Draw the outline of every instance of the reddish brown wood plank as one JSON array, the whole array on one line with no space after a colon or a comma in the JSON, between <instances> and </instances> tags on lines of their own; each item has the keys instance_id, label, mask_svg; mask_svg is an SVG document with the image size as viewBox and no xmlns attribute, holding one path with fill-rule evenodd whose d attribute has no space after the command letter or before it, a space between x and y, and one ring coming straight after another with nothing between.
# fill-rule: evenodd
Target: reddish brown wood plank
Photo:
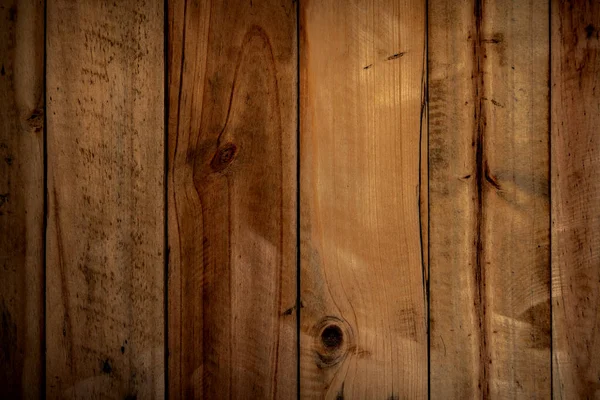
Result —
<instances>
[{"instance_id":1,"label":"reddish brown wood plank","mask_svg":"<svg viewBox=\"0 0 600 400\"><path fill-rule=\"evenodd\" d=\"M600 397L600 164L600 35L600 3L593 0L552 1L552 257L554 380L553 385L555 399L591 399Z\"/></svg>"},{"instance_id":2,"label":"reddish brown wood plank","mask_svg":"<svg viewBox=\"0 0 600 400\"><path fill-rule=\"evenodd\" d=\"M164 18L162 2L141 0L93 1L49 0L47 7L47 90L48 209L49 215L47 237L47 397L52 398L162 398L164 394L164 193Z\"/></svg>"},{"instance_id":3,"label":"reddish brown wood plank","mask_svg":"<svg viewBox=\"0 0 600 400\"><path fill-rule=\"evenodd\" d=\"M0 398L35 398L41 396L43 349L43 205L43 71L44 1L26 0L1 0L0 5Z\"/></svg>"},{"instance_id":4,"label":"reddish brown wood plank","mask_svg":"<svg viewBox=\"0 0 600 400\"><path fill-rule=\"evenodd\" d=\"M296 267L295 202L297 57L296 46L296 5L291 1L204 2L171 0L169 4L169 201L169 391L173 398L222 398L291 399L296 397Z\"/></svg>"}]
</instances>

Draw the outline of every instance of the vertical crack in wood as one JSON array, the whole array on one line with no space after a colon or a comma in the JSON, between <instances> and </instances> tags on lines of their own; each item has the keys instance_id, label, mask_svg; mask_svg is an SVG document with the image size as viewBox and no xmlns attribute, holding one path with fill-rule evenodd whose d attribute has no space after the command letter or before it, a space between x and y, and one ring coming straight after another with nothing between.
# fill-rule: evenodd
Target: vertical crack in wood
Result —
<instances>
[{"instance_id":1,"label":"vertical crack in wood","mask_svg":"<svg viewBox=\"0 0 600 400\"><path fill-rule=\"evenodd\" d=\"M419 144L419 171L417 197L420 240L420 249L422 273L422 288L424 296L424 302L426 306L425 325L427 337L427 397L430 398L430 337L431 335L430 328L429 281L429 248L427 248L427 254L425 254L425 246L423 229L427 228L427 237L429 234L429 167L428 155L426 160L427 166L427 194L425 199L427 208L426 213L426 221L423 221L423 212L422 208L423 198L423 159L422 161L424 143L426 147L426 154L428 154L429 143L428 92L428 34L429 30L428 25L428 0L425 0L425 20L423 50L423 59L421 81L421 100L420 121ZM424 142L423 133L424 128L427 136ZM429 238L428 236L426 245L429 246Z\"/></svg>"},{"instance_id":2,"label":"vertical crack in wood","mask_svg":"<svg viewBox=\"0 0 600 400\"><path fill-rule=\"evenodd\" d=\"M474 70L473 79L475 80L474 89L475 100L474 105L475 130L473 143L475 148L476 168L475 172L476 190L476 253L475 272L477 312L479 318L480 338L480 371L479 384L483 397L488 397L489 393L488 349L487 341L486 296L486 279L483 242L484 194L483 188L485 177L484 143L485 131L484 102L484 85L483 62L485 50L482 46L483 0L474 0L475 35L473 45L473 54Z\"/></svg>"}]
</instances>

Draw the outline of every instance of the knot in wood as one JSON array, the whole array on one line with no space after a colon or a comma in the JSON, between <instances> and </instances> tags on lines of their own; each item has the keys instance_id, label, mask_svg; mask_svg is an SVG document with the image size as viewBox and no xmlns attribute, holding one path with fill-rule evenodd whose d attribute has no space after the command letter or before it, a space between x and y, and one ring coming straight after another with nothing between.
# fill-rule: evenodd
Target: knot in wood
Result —
<instances>
[{"instance_id":1,"label":"knot in wood","mask_svg":"<svg viewBox=\"0 0 600 400\"><path fill-rule=\"evenodd\" d=\"M336 365L343 360L347 356L349 349L354 348L353 341L353 336L351 327L343 320L337 317L331 316L325 316L318 323L313 326L312 330L312 334L314 342L315 360L319 368L325 368Z\"/></svg>"},{"instance_id":2,"label":"knot in wood","mask_svg":"<svg viewBox=\"0 0 600 400\"><path fill-rule=\"evenodd\" d=\"M211 166L214 171L220 171L227 167L234 159L237 153L237 146L232 143L227 143L219 148L213 158L211 162Z\"/></svg>"}]
</instances>

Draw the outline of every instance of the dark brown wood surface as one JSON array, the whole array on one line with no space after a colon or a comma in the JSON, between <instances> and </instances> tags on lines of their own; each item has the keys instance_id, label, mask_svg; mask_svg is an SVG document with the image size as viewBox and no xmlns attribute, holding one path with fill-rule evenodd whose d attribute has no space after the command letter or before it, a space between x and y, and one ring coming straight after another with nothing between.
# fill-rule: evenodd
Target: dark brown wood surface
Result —
<instances>
[{"instance_id":1,"label":"dark brown wood surface","mask_svg":"<svg viewBox=\"0 0 600 400\"><path fill-rule=\"evenodd\" d=\"M278 399L523 398L590 399L600 397L600 165L600 98L596 88L600 75L600 3L590 0L299 0L196 1L192 0L0 0L0 398L227 398Z\"/></svg>"},{"instance_id":2,"label":"dark brown wood surface","mask_svg":"<svg viewBox=\"0 0 600 400\"><path fill-rule=\"evenodd\" d=\"M0 5L0 398L36 398L40 396L43 376L43 303L44 299L43 272L43 201L44 188L43 122L44 118L43 77L44 33L43 2L32 0L1 0Z\"/></svg>"},{"instance_id":3,"label":"dark brown wood surface","mask_svg":"<svg viewBox=\"0 0 600 400\"><path fill-rule=\"evenodd\" d=\"M162 398L164 394L164 167L164 18L162 2L138 0L96 1L47 0L47 103L48 201L46 323L47 337L46 393L49 398Z\"/></svg>"},{"instance_id":4,"label":"dark brown wood surface","mask_svg":"<svg viewBox=\"0 0 600 400\"><path fill-rule=\"evenodd\" d=\"M296 5L291 1L204 2L169 0L169 249L169 391L173 398L222 398L291 399L296 397L296 208L296 135L297 95Z\"/></svg>"},{"instance_id":5,"label":"dark brown wood surface","mask_svg":"<svg viewBox=\"0 0 600 400\"><path fill-rule=\"evenodd\" d=\"M552 1L552 243L553 379L554 397L558 399L591 399L600 397L600 180L600 2L591 1Z\"/></svg>"}]
</instances>

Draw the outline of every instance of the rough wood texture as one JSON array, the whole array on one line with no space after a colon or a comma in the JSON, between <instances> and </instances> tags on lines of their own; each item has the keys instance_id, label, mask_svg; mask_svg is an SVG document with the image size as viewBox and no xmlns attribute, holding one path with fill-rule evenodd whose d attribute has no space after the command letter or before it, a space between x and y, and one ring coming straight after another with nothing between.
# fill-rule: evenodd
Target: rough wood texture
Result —
<instances>
[{"instance_id":1,"label":"rough wood texture","mask_svg":"<svg viewBox=\"0 0 600 400\"><path fill-rule=\"evenodd\" d=\"M482 82L478 94L480 110L478 156L480 203L479 222L480 226L479 255L484 332L481 362L485 381L481 385L491 398L506 398L549 399L551 389L551 365L549 236L550 232L549 185L549 4L547 0L489 0L481 3L480 48L479 60Z\"/></svg>"},{"instance_id":2,"label":"rough wood texture","mask_svg":"<svg viewBox=\"0 0 600 400\"><path fill-rule=\"evenodd\" d=\"M301 1L301 125L301 296L303 306L301 316L301 398L340 398L361 399L424 398L427 394L427 346L425 294L419 201L421 127L425 81L425 2L420 0L358 1L352 4L328 1Z\"/></svg>"},{"instance_id":3,"label":"rough wood texture","mask_svg":"<svg viewBox=\"0 0 600 400\"><path fill-rule=\"evenodd\" d=\"M43 189L43 40L44 36L43 1L27 0L1 0L0 5L0 348L0 397L11 398L35 398L41 395L43 336Z\"/></svg>"},{"instance_id":4,"label":"rough wood texture","mask_svg":"<svg viewBox=\"0 0 600 400\"><path fill-rule=\"evenodd\" d=\"M49 214L47 240L47 394L49 398L162 398L164 394L164 163L164 124L163 3L151 1L93 1L49 0L47 7L47 91L48 190Z\"/></svg>"},{"instance_id":5,"label":"rough wood texture","mask_svg":"<svg viewBox=\"0 0 600 400\"><path fill-rule=\"evenodd\" d=\"M554 396L561 399L584 398L598 398L600 394L600 276L600 202L600 137L598 133L600 125L600 19L600 3L592 0L582 1L552 1L552 214L553 340Z\"/></svg>"},{"instance_id":6,"label":"rough wood texture","mask_svg":"<svg viewBox=\"0 0 600 400\"><path fill-rule=\"evenodd\" d=\"M432 394L442 397L452 392L456 398L473 397L548 398L550 394L549 215L548 186L549 171L548 148L548 67L549 63L548 28L548 2L539 0L520 2L507 0L475 1L468 5L440 1L430 4L432 37L430 43L432 85L430 89L431 113L430 163L431 169L431 293ZM472 49L469 60L468 44Z\"/></svg>"},{"instance_id":7,"label":"rough wood texture","mask_svg":"<svg viewBox=\"0 0 600 400\"><path fill-rule=\"evenodd\" d=\"M296 95L297 91L296 6L292 1L203 2L171 0L169 4L169 83L170 93L169 138L169 341L170 395L175 398L222 398L291 399L296 397L296 236L295 232L296 192Z\"/></svg>"},{"instance_id":8,"label":"rough wood texture","mask_svg":"<svg viewBox=\"0 0 600 400\"><path fill-rule=\"evenodd\" d=\"M430 284L429 291L430 325L430 392L433 399L464 399L481 398L480 373L480 347L481 338L479 326L479 285L476 279L477 264L476 257L477 229L475 217L478 213L476 175L476 155L477 121L474 117L478 109L475 99L477 83L476 66L473 59L476 42L474 0L429 0L428 48L429 68L429 211L430 225L429 240Z\"/></svg>"}]
</instances>

